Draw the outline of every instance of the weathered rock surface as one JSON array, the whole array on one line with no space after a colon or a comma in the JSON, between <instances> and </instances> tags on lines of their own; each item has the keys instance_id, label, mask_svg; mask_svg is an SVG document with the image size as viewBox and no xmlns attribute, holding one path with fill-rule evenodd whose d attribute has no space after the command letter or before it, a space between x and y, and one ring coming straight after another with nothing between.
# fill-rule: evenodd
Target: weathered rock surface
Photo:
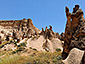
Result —
<instances>
[{"instance_id":1,"label":"weathered rock surface","mask_svg":"<svg viewBox=\"0 0 85 64\"><path fill-rule=\"evenodd\" d=\"M4 46L4 47L0 49L0 51L2 51L7 50L5 51L13 50L13 51L17 49L18 48L14 46L16 45L12 43L10 44L8 44Z\"/></svg>"},{"instance_id":2,"label":"weathered rock surface","mask_svg":"<svg viewBox=\"0 0 85 64\"><path fill-rule=\"evenodd\" d=\"M61 51L63 51L62 42L63 41L61 41L57 38L52 38L51 40L47 39L45 39L43 35L42 35L38 37L34 37L27 40L27 48L31 48L30 47L39 51L46 51L55 52L58 47L59 49L60 47Z\"/></svg>"},{"instance_id":3,"label":"weathered rock surface","mask_svg":"<svg viewBox=\"0 0 85 64\"><path fill-rule=\"evenodd\" d=\"M1 34L0 35L2 39L3 37L6 38L4 36L9 36L15 38L23 39L24 38L28 37L28 38L32 36L33 35L37 34L41 31L39 29L34 26L32 20L30 19L25 19L21 20L5 20L7 21L3 20L0 20L0 32ZM5 35L3 35L3 34L4 34ZM21 38L21 37L22 37L23 38Z\"/></svg>"},{"instance_id":4,"label":"weathered rock surface","mask_svg":"<svg viewBox=\"0 0 85 64\"><path fill-rule=\"evenodd\" d=\"M84 51L79 50L81 49L73 48L70 52L67 58L64 60L62 61L66 64L80 64L83 56L84 55Z\"/></svg>"},{"instance_id":5,"label":"weathered rock surface","mask_svg":"<svg viewBox=\"0 0 85 64\"><path fill-rule=\"evenodd\" d=\"M50 39L51 40L53 38L59 38L59 33L53 32L52 27L50 24L49 29L46 27L44 32L44 30L43 27L41 32L40 35L42 35L46 38L44 39Z\"/></svg>"},{"instance_id":6,"label":"weathered rock surface","mask_svg":"<svg viewBox=\"0 0 85 64\"><path fill-rule=\"evenodd\" d=\"M73 12L71 14L69 11L68 7L66 7L66 10L67 22L65 30L65 35L64 44L63 48L64 48L62 55L64 60L68 55L69 53L72 48L77 48L81 50L84 50L85 52L85 21L83 16L83 12L80 8L79 10L79 5L75 5L75 8L73 8ZM85 58L85 57L83 58L84 60ZM85 61L84 62L85 64Z\"/></svg>"},{"instance_id":7,"label":"weathered rock surface","mask_svg":"<svg viewBox=\"0 0 85 64\"><path fill-rule=\"evenodd\" d=\"M33 23L31 19L25 19L21 20L9 20L5 21L1 20L0 23L0 37L1 35L0 40L0 44L4 42L12 40L16 40L17 45L20 45L22 43L27 42L27 47L25 48L30 48L30 47L39 51L46 51L55 52L56 50L56 48L60 48L62 52L63 50L62 45L62 41L61 41L57 38L59 38L59 33L53 32L52 27L53 26L49 26L49 30L46 26L45 31L42 27L42 31L41 31L33 25ZM9 45L4 45L7 46L7 47L3 48L3 49L7 48L7 51L10 46L11 46L10 44L8 48L8 46Z\"/></svg>"}]
</instances>

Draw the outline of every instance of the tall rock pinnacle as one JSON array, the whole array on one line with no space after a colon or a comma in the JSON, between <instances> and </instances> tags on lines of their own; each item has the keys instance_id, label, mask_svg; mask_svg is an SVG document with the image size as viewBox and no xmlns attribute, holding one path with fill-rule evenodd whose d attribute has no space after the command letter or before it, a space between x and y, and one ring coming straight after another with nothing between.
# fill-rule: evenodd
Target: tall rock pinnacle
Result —
<instances>
[{"instance_id":1,"label":"tall rock pinnacle","mask_svg":"<svg viewBox=\"0 0 85 64\"><path fill-rule=\"evenodd\" d=\"M68 55L71 49L73 48L77 48L81 50L85 50L85 21L83 16L83 12L82 9L79 8L79 5L75 5L74 9L73 7L73 12L71 13L70 14L69 9L70 8L66 7L66 13L67 21L65 31L65 35L64 44L63 48L64 48L62 56L63 56L63 59L65 59ZM85 55L84 54L84 56L85 56ZM85 57L84 58L85 60Z\"/></svg>"}]
</instances>

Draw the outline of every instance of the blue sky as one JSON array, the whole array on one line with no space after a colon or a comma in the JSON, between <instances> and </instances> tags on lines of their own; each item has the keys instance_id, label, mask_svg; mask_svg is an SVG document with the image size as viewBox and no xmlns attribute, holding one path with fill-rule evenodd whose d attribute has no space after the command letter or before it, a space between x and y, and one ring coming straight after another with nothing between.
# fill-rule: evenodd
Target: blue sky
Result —
<instances>
[{"instance_id":1,"label":"blue sky","mask_svg":"<svg viewBox=\"0 0 85 64\"><path fill-rule=\"evenodd\" d=\"M85 12L85 0L0 0L0 20L20 20L24 18L29 19L27 18L31 18L33 20L33 24L38 28L41 30L43 26L44 29L47 25L49 28L49 25L52 25L53 26L53 30L56 32L60 32L58 33L64 32L66 23L65 8L65 6L68 6L70 10L71 13L73 9L73 6L74 8L75 4L79 4L83 11Z\"/></svg>"}]
</instances>

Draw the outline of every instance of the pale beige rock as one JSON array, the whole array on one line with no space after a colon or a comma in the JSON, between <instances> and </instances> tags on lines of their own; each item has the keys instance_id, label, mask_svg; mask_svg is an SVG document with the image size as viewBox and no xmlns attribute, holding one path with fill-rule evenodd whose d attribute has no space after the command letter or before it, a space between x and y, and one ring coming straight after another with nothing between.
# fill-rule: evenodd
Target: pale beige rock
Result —
<instances>
[{"instance_id":1,"label":"pale beige rock","mask_svg":"<svg viewBox=\"0 0 85 64\"><path fill-rule=\"evenodd\" d=\"M10 44L8 44L4 46L4 47L0 49L0 50L4 51L2 50L9 50L7 51L12 50L13 51L17 49L18 48L14 46L16 45L12 43Z\"/></svg>"},{"instance_id":2,"label":"pale beige rock","mask_svg":"<svg viewBox=\"0 0 85 64\"><path fill-rule=\"evenodd\" d=\"M27 42L27 48L31 47L37 49L39 51L44 51L44 50L42 46L45 41L45 38L42 36L41 36L37 39L32 40L34 39L32 38L28 39Z\"/></svg>"},{"instance_id":3,"label":"pale beige rock","mask_svg":"<svg viewBox=\"0 0 85 64\"><path fill-rule=\"evenodd\" d=\"M70 52L67 58L64 60L62 61L66 64L80 64L81 61L84 54L84 51L82 51L76 48L73 48Z\"/></svg>"},{"instance_id":4,"label":"pale beige rock","mask_svg":"<svg viewBox=\"0 0 85 64\"><path fill-rule=\"evenodd\" d=\"M47 50L51 52L55 52L56 50L56 48L60 48L62 52L63 49L62 44L62 40L61 42L58 38L54 38L50 40L48 38L47 40L43 37L45 36L43 36L42 35L38 38L35 37L34 39L34 37L27 40L27 48L31 47L37 49L39 51L46 51ZM45 47L43 47L44 45L45 43ZM47 41L47 43L45 42Z\"/></svg>"}]
</instances>

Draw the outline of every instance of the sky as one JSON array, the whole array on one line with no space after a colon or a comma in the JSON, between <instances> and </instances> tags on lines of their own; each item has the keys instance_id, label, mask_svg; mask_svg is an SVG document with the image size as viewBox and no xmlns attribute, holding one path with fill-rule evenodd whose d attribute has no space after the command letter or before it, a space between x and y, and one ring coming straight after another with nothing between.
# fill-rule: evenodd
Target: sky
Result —
<instances>
[{"instance_id":1,"label":"sky","mask_svg":"<svg viewBox=\"0 0 85 64\"><path fill-rule=\"evenodd\" d=\"M65 7L66 5L69 9L71 13L73 9L73 7L77 4L79 4L81 9L84 11L85 14L85 0L0 0L0 20L22 20L24 18L29 19L27 18L31 18L33 20L33 24L39 29L41 30L43 26L44 30L47 25L48 29L50 24L53 28L53 31L56 32L61 33L65 31L65 27L67 19L66 18L65 11ZM84 16L85 18L85 15Z\"/></svg>"}]
</instances>

